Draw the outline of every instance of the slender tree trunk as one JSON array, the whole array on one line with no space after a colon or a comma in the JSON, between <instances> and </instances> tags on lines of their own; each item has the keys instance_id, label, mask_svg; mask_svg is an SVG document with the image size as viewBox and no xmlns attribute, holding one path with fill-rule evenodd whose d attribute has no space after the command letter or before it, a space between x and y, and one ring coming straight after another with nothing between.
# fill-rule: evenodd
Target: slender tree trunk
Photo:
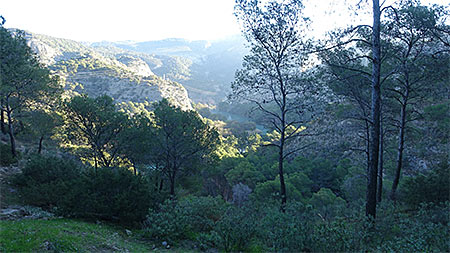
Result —
<instances>
[{"instance_id":1,"label":"slender tree trunk","mask_svg":"<svg viewBox=\"0 0 450 253\"><path fill-rule=\"evenodd\" d=\"M41 154L42 149L42 145L44 137L43 135L40 137L38 149L38 154Z\"/></svg>"},{"instance_id":2,"label":"slender tree trunk","mask_svg":"<svg viewBox=\"0 0 450 253\"><path fill-rule=\"evenodd\" d=\"M97 155L95 152L94 157L94 161L95 175L97 175L98 163Z\"/></svg>"},{"instance_id":3,"label":"slender tree trunk","mask_svg":"<svg viewBox=\"0 0 450 253\"><path fill-rule=\"evenodd\" d=\"M282 212L285 212L285 209L287 201L286 187L284 177L284 173L283 169L284 161L284 137L283 135L281 142L283 143L280 145L279 154L279 170L280 184L281 204L281 208L280 208Z\"/></svg>"},{"instance_id":4,"label":"slender tree trunk","mask_svg":"<svg viewBox=\"0 0 450 253\"><path fill-rule=\"evenodd\" d=\"M163 188L163 184L164 180L162 178L160 181L159 188L159 192L161 192Z\"/></svg>"},{"instance_id":5,"label":"slender tree trunk","mask_svg":"<svg viewBox=\"0 0 450 253\"><path fill-rule=\"evenodd\" d=\"M174 198L175 194L175 181L176 180L172 179L170 181L170 192L171 198Z\"/></svg>"},{"instance_id":6,"label":"slender tree trunk","mask_svg":"<svg viewBox=\"0 0 450 253\"><path fill-rule=\"evenodd\" d=\"M381 59L380 29L381 28L380 21L381 14L379 0L373 0L373 23L372 46L373 61L372 78L372 88L371 111L372 126L371 127L371 139L370 162L368 180L366 202L366 215L373 218L376 218L376 204L377 180L378 174L377 174L379 154L380 119L380 106L381 102L380 85Z\"/></svg>"},{"instance_id":7,"label":"slender tree trunk","mask_svg":"<svg viewBox=\"0 0 450 253\"><path fill-rule=\"evenodd\" d=\"M16 148L16 143L14 134L14 130L12 122L11 111L11 110L8 104L8 101L5 102L7 103L6 106L7 106L6 110L8 121L8 133L10 138L11 150L13 157L17 157Z\"/></svg>"},{"instance_id":8,"label":"slender tree trunk","mask_svg":"<svg viewBox=\"0 0 450 253\"><path fill-rule=\"evenodd\" d=\"M400 121L399 138L397 157L397 164L395 174L390 195L390 199L394 201L396 200L396 191L398 187L399 181L401 175L401 171L403 164L404 139L406 124L406 108L407 104L405 101L402 105L401 110Z\"/></svg>"},{"instance_id":9,"label":"slender tree trunk","mask_svg":"<svg viewBox=\"0 0 450 253\"><path fill-rule=\"evenodd\" d=\"M370 166L370 126L368 122L368 121L365 122L366 130L366 159L367 163L366 170L367 175L369 174Z\"/></svg>"},{"instance_id":10,"label":"slender tree trunk","mask_svg":"<svg viewBox=\"0 0 450 253\"><path fill-rule=\"evenodd\" d=\"M7 133L6 129L5 118L5 111L3 107L4 106L4 102L2 98L1 100L1 107L0 107L1 109L0 114L1 130L2 133L5 134Z\"/></svg>"},{"instance_id":11,"label":"slender tree trunk","mask_svg":"<svg viewBox=\"0 0 450 253\"><path fill-rule=\"evenodd\" d=\"M379 155L378 174L378 182L377 197L377 201L378 203L382 201L383 178L383 166L384 160L383 156L384 148L384 137L383 126L383 122L381 119L380 126L380 148Z\"/></svg>"},{"instance_id":12,"label":"slender tree trunk","mask_svg":"<svg viewBox=\"0 0 450 253\"><path fill-rule=\"evenodd\" d=\"M172 174L170 176L170 172L169 174L170 186L170 192L171 198L174 198L175 196L175 181L177 168L174 168L174 170Z\"/></svg>"}]
</instances>

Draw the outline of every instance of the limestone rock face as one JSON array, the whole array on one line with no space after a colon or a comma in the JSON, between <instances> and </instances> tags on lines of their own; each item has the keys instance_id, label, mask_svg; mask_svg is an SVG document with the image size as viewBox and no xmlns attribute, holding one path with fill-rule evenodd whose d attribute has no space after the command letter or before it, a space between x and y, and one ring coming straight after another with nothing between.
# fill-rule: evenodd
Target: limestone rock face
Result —
<instances>
[{"instance_id":1,"label":"limestone rock face","mask_svg":"<svg viewBox=\"0 0 450 253\"><path fill-rule=\"evenodd\" d=\"M191 103L188 97L187 91L180 84L173 82L164 80L154 75L145 77L141 76L133 75L116 76L114 72L107 70L89 71L79 71L75 74L67 76L66 83L75 84L71 90L77 93L84 93L94 97L106 94L111 97L117 102L135 102L140 103L158 101L164 98L168 99L173 104L185 110L192 109Z\"/></svg>"},{"instance_id":2,"label":"limestone rock face","mask_svg":"<svg viewBox=\"0 0 450 253\"><path fill-rule=\"evenodd\" d=\"M156 76L145 61L134 55L129 55L122 53L118 55L105 53L82 43L70 40L53 38L49 36L27 33L26 36L29 42L30 47L38 54L42 63L47 65L55 74L59 75L64 82L64 87L69 96L79 94L86 94L93 97L104 95L110 96L118 103L124 102L147 103L158 101L164 98L168 99L172 104L185 110L192 109L191 101L185 88L178 83Z\"/></svg>"},{"instance_id":3,"label":"limestone rock face","mask_svg":"<svg viewBox=\"0 0 450 253\"><path fill-rule=\"evenodd\" d=\"M129 69L137 75L139 76L148 77L155 74L150 70L150 68L146 62L139 58L130 56L122 56L117 59L122 63L125 64L128 68Z\"/></svg>"}]
</instances>

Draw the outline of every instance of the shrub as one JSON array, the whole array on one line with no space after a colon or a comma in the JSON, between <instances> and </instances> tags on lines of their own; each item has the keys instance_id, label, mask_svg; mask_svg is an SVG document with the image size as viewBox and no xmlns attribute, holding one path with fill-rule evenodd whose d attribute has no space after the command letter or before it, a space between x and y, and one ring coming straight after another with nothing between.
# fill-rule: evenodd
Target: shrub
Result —
<instances>
[{"instance_id":1,"label":"shrub","mask_svg":"<svg viewBox=\"0 0 450 253\"><path fill-rule=\"evenodd\" d=\"M78 187L78 181L81 174L80 169L74 161L67 159L63 159L49 156L49 157L34 155L27 162L21 173L15 176L12 181L18 188L20 194L25 202L26 203L46 209L63 206L67 203L75 202L71 193L74 188Z\"/></svg>"},{"instance_id":2,"label":"shrub","mask_svg":"<svg viewBox=\"0 0 450 253\"><path fill-rule=\"evenodd\" d=\"M143 221L151 203L151 197L147 181L142 177L122 168L112 169L98 169L96 173L92 168L81 168L74 160L34 155L28 162L21 172L13 180L25 202L25 203L47 209L55 210L59 214L67 216L111 220L127 223Z\"/></svg>"},{"instance_id":3,"label":"shrub","mask_svg":"<svg viewBox=\"0 0 450 253\"><path fill-rule=\"evenodd\" d=\"M257 213L249 208L242 208L230 206L224 216L216 223L213 232L215 240L215 245L219 247L227 252L233 251L234 252L246 250L251 243L255 236L257 231Z\"/></svg>"},{"instance_id":4,"label":"shrub","mask_svg":"<svg viewBox=\"0 0 450 253\"><path fill-rule=\"evenodd\" d=\"M96 172L91 169L84 171L81 180L81 185L77 187L76 194L78 195L79 201L77 205L71 206L70 210L75 216L125 222L123 223L139 222L144 220L152 201L148 182L141 175L136 175L130 170L123 168L99 168Z\"/></svg>"},{"instance_id":5,"label":"shrub","mask_svg":"<svg viewBox=\"0 0 450 253\"><path fill-rule=\"evenodd\" d=\"M308 251L309 238L312 232L312 219L311 208L307 208L300 202L292 202L287 205L285 213L281 212L278 205L270 207L270 206L264 208L264 215L260 216L257 235L260 239L260 242L271 252L293 252Z\"/></svg>"},{"instance_id":6,"label":"shrub","mask_svg":"<svg viewBox=\"0 0 450 253\"><path fill-rule=\"evenodd\" d=\"M147 236L158 239L173 242L182 239L196 239L201 234L206 238L205 234L212 230L216 221L221 219L229 205L219 197L202 197L191 196L178 201L172 200L168 200L163 204L160 205L158 210L151 210L144 225Z\"/></svg>"},{"instance_id":7,"label":"shrub","mask_svg":"<svg viewBox=\"0 0 450 253\"><path fill-rule=\"evenodd\" d=\"M399 210L390 203L386 207L386 202L385 205L381 205L381 209L379 212L379 218L374 229L368 235L373 242L366 242L366 247L367 251L395 252L449 252L449 248L448 239L450 235L450 231L448 225L448 217L449 207L448 203L442 206L428 205L424 205L420 206L418 211L406 213ZM438 213L438 217L434 216Z\"/></svg>"},{"instance_id":8,"label":"shrub","mask_svg":"<svg viewBox=\"0 0 450 253\"><path fill-rule=\"evenodd\" d=\"M311 205L315 208L323 219L329 219L336 216L342 209L346 203L342 198L336 196L330 189L326 188L321 188L318 192L313 194L312 198L310 200Z\"/></svg>"},{"instance_id":9,"label":"shrub","mask_svg":"<svg viewBox=\"0 0 450 253\"><path fill-rule=\"evenodd\" d=\"M414 177L409 177L405 178L404 182L401 188L404 198L405 202L410 205L418 207L420 203L429 202L438 203L445 202L450 200L449 191L450 193L450 170L447 159L442 159L442 160L435 169L432 170L425 174L420 174Z\"/></svg>"},{"instance_id":10,"label":"shrub","mask_svg":"<svg viewBox=\"0 0 450 253\"><path fill-rule=\"evenodd\" d=\"M11 146L6 144L0 143L0 165L3 166L8 166L17 162L18 161L17 157L14 157L11 152ZM18 152L17 151L17 156L20 157L20 153Z\"/></svg>"},{"instance_id":11,"label":"shrub","mask_svg":"<svg viewBox=\"0 0 450 253\"><path fill-rule=\"evenodd\" d=\"M159 206L159 210L151 209L144 222L144 226L145 236L154 239L167 241L170 243L172 243L183 236L183 227L180 221L183 217L179 217L176 211L176 201L169 199Z\"/></svg>"}]
</instances>

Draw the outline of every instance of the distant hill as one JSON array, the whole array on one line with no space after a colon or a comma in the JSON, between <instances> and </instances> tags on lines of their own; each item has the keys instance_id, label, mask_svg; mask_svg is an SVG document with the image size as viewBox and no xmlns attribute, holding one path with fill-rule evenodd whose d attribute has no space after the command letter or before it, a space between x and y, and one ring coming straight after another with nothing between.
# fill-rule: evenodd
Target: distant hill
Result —
<instances>
[{"instance_id":1,"label":"distant hill","mask_svg":"<svg viewBox=\"0 0 450 253\"><path fill-rule=\"evenodd\" d=\"M100 42L91 44L92 47L105 52L116 52L116 54L120 54L133 52L148 64L150 68L156 75L170 79L180 83L187 89L190 97L194 101L215 104L223 100L229 92L234 76L236 70L241 67L242 59L247 52L245 47L243 38L239 36L234 36L226 39L214 41L190 41L182 39L169 39L157 41L137 42L128 41L122 42Z\"/></svg>"},{"instance_id":2,"label":"distant hill","mask_svg":"<svg viewBox=\"0 0 450 253\"><path fill-rule=\"evenodd\" d=\"M225 99L230 90L235 71L241 66L242 58L246 51L243 39L239 36L217 41L189 41L181 39L169 39L157 41L137 42L128 41L122 42L106 42L86 43L27 32L27 36L31 47L39 54L42 61L65 79L67 92L80 93L85 93L91 96L106 94L111 96L118 102L131 102L136 103L151 102L163 98L167 98L175 104L184 108L191 108L191 101L212 104L216 104Z\"/></svg>"},{"instance_id":3,"label":"distant hill","mask_svg":"<svg viewBox=\"0 0 450 253\"><path fill-rule=\"evenodd\" d=\"M174 104L185 109L192 109L191 103L186 90L182 85L174 81L162 78L154 74L147 63L138 56L132 53L127 53L123 50L107 50L107 48L97 48L75 41L64 39L54 38L49 36L30 33L27 33L27 38L31 47L37 52L44 64L48 65L50 69L61 76L65 81L65 88L69 94L84 93L90 96L97 96L105 94L114 98L117 103L127 103L131 102L141 104L143 103L148 106L151 102L166 98Z\"/></svg>"}]
</instances>

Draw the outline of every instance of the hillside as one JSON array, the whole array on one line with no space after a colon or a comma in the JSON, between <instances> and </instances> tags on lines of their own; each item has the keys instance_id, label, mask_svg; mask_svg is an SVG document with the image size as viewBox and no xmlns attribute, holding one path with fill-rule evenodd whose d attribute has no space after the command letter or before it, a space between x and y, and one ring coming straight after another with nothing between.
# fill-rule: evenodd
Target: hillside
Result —
<instances>
[{"instance_id":1,"label":"hillside","mask_svg":"<svg viewBox=\"0 0 450 253\"><path fill-rule=\"evenodd\" d=\"M122 42L104 42L92 43L91 46L100 51L117 56L133 54L136 57L138 57L148 64L150 68L156 75L173 80L181 84L188 90L189 96L193 101L212 104L216 104L224 99L230 90L231 82L233 81L235 72L241 65L243 56L248 52L244 45L244 40L241 36L237 36L215 41L190 41L182 39L169 39L157 41L135 42L128 41Z\"/></svg>"},{"instance_id":2,"label":"hillside","mask_svg":"<svg viewBox=\"0 0 450 253\"><path fill-rule=\"evenodd\" d=\"M99 50L81 43L69 40L50 37L50 36L28 33L27 38L31 47L37 52L42 62L61 77L64 81L66 91L70 94L79 94L83 93L93 97L106 94L114 98L116 102L125 102L144 103L147 105L151 102L160 100L165 97L174 104L185 109L192 109L191 103L186 90L183 86L176 82L163 78L157 76L152 72L147 63L140 58L132 54L126 54L122 53L117 55L109 53L105 49Z\"/></svg>"},{"instance_id":3,"label":"hillside","mask_svg":"<svg viewBox=\"0 0 450 253\"><path fill-rule=\"evenodd\" d=\"M183 108L191 108L190 99L197 102L216 104L225 99L230 90L236 69L240 67L243 56L246 52L242 37L233 37L219 41L210 42L206 41L189 41L181 39L170 39L158 41L138 42L110 42L84 43L32 33L27 33L30 45L39 55L43 63L47 65L66 80L65 89L71 92L84 93L94 96L105 94L112 96L117 102L130 102L139 103L167 98L177 105Z\"/></svg>"}]
</instances>

